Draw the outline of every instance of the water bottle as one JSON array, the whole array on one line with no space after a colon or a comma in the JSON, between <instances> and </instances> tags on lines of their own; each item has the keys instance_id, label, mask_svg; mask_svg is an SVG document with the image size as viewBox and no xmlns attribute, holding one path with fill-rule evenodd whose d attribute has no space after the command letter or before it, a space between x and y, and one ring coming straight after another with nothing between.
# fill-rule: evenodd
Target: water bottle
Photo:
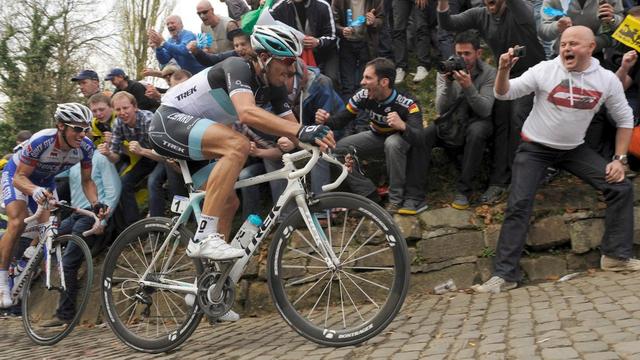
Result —
<instances>
[{"instance_id":1,"label":"water bottle","mask_svg":"<svg viewBox=\"0 0 640 360\"><path fill-rule=\"evenodd\" d=\"M9 266L8 273L8 283L10 291L13 288L14 282L15 265L12 261Z\"/></svg>"},{"instance_id":2,"label":"water bottle","mask_svg":"<svg viewBox=\"0 0 640 360\"><path fill-rule=\"evenodd\" d=\"M253 240L259 229L262 224L262 219L258 215L250 214L241 227L238 234L238 241L239 245L242 249L246 249L251 241Z\"/></svg>"},{"instance_id":3,"label":"water bottle","mask_svg":"<svg viewBox=\"0 0 640 360\"><path fill-rule=\"evenodd\" d=\"M22 256L18 261L16 267L15 273L15 277L18 277L21 272L24 271L29 260L35 255L36 251L36 246L31 245L24 251Z\"/></svg>"},{"instance_id":4,"label":"water bottle","mask_svg":"<svg viewBox=\"0 0 640 360\"><path fill-rule=\"evenodd\" d=\"M351 26L352 20L352 11L350 8L346 10L346 26L349 27Z\"/></svg>"},{"instance_id":5,"label":"water bottle","mask_svg":"<svg viewBox=\"0 0 640 360\"><path fill-rule=\"evenodd\" d=\"M457 291L457 287L452 279L450 279L445 282L435 286L433 290L434 294L441 295L447 293L445 292L453 291Z\"/></svg>"}]
</instances>

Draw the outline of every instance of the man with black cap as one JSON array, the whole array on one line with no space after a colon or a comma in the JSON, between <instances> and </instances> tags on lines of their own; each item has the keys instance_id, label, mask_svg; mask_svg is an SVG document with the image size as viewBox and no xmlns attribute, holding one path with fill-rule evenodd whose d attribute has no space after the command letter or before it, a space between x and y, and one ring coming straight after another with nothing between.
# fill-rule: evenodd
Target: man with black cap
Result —
<instances>
[{"instance_id":1,"label":"man with black cap","mask_svg":"<svg viewBox=\"0 0 640 360\"><path fill-rule=\"evenodd\" d=\"M145 86L139 82L134 80L130 80L129 78L123 70L119 68L112 68L106 76L105 79L110 81L116 88L114 94L121 91L126 91L133 95L136 99L139 109L154 112L159 107L160 103L156 100L146 96L145 94L146 90Z\"/></svg>"},{"instance_id":2,"label":"man with black cap","mask_svg":"<svg viewBox=\"0 0 640 360\"><path fill-rule=\"evenodd\" d=\"M99 78L96 72L90 69L86 69L81 71L74 77L70 80L77 83L83 96L88 99L93 95L100 92Z\"/></svg>"}]
</instances>

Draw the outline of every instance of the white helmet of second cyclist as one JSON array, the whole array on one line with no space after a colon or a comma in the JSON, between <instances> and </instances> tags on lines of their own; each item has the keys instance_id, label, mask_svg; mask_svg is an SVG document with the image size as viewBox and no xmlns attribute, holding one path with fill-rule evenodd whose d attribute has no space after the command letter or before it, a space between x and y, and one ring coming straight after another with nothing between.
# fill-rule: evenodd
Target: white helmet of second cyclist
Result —
<instances>
[{"instance_id":1,"label":"white helmet of second cyclist","mask_svg":"<svg viewBox=\"0 0 640 360\"><path fill-rule=\"evenodd\" d=\"M55 120L67 124L85 126L89 125L93 117L91 110L86 106L82 104L78 103L62 103L58 104L54 115Z\"/></svg>"},{"instance_id":2,"label":"white helmet of second cyclist","mask_svg":"<svg viewBox=\"0 0 640 360\"><path fill-rule=\"evenodd\" d=\"M303 47L300 39L297 35L296 30L286 25L256 25L251 36L251 43L255 51L263 50L274 56L283 57L299 57L302 53Z\"/></svg>"}]
</instances>

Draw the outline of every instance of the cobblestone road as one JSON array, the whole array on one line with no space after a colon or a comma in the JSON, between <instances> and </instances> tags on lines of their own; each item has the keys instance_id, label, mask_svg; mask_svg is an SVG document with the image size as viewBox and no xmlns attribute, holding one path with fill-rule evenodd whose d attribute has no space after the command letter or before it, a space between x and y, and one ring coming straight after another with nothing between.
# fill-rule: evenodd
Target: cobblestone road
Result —
<instances>
[{"instance_id":1,"label":"cobblestone road","mask_svg":"<svg viewBox=\"0 0 640 360\"><path fill-rule=\"evenodd\" d=\"M483 295L452 293L442 296L428 295L410 297L401 313L385 332L361 346L334 349L316 346L296 334L276 315L240 319L237 323L213 326L203 323L197 331L179 350L160 357L180 359L212 358L221 359L362 359L366 358L419 359L640 359L640 274L620 274L598 272L561 283L546 283L523 287L503 294ZM138 353L121 344L107 328L78 328L66 339L54 347L40 347L32 344L25 335L19 319L0 319L0 359L30 358L67 359L86 358L117 359L121 360L151 358L151 355Z\"/></svg>"}]
</instances>

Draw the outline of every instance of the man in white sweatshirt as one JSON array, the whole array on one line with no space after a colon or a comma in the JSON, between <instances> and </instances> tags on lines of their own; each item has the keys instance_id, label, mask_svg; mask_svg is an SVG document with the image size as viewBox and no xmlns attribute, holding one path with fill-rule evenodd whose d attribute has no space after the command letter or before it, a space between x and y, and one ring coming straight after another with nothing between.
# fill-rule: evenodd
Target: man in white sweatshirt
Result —
<instances>
[{"instance_id":1,"label":"man in white sweatshirt","mask_svg":"<svg viewBox=\"0 0 640 360\"><path fill-rule=\"evenodd\" d=\"M559 56L552 60L542 62L529 69L519 77L509 80L510 69L519 58L513 56L513 48L501 55L494 90L497 99L508 100L534 93L535 97L533 109L524 123L521 136L523 141L518 150L513 165L511 189L505 219L497 245L493 277L483 284L471 287L478 292L497 292L514 288L521 279L519 262L525 242L535 194L540 180L549 165L563 168L582 179L604 194L607 205L605 220L606 229L601 244L601 269L611 271L640 270L640 260L632 259L633 233L633 191L631 183L625 178L624 166L633 125L632 111L625 98L621 83L613 73L601 67L597 59L591 57L596 46L593 32L585 26L572 26L564 31L560 41ZM604 103L617 126L615 157L609 161L584 144L584 135L593 116Z\"/></svg>"}]
</instances>

